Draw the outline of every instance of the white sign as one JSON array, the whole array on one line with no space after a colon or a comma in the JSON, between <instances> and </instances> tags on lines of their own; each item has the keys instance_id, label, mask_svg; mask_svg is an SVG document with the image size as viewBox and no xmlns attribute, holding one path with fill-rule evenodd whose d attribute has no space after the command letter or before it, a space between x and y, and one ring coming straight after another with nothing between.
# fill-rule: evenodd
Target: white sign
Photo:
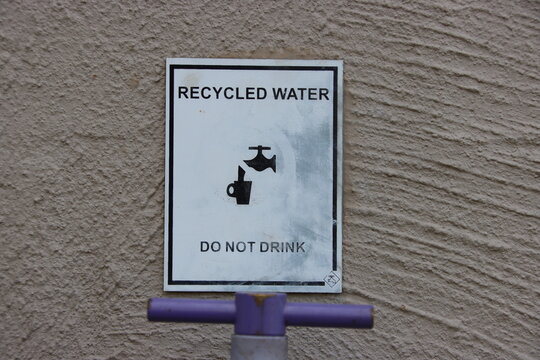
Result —
<instances>
[{"instance_id":1,"label":"white sign","mask_svg":"<svg viewBox=\"0 0 540 360\"><path fill-rule=\"evenodd\" d=\"M164 289L168 291L210 291L341 292L342 154L342 61L199 59L166 59L166 138L165 255Z\"/></svg>"}]
</instances>

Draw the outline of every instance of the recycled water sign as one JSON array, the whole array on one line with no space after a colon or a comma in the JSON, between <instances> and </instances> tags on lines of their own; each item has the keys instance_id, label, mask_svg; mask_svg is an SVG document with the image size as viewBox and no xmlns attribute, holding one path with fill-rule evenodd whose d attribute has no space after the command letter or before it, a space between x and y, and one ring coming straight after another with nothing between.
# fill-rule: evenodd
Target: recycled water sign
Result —
<instances>
[{"instance_id":1,"label":"recycled water sign","mask_svg":"<svg viewBox=\"0 0 540 360\"><path fill-rule=\"evenodd\" d=\"M165 205L165 291L271 291L294 292L341 292L341 265L342 61L203 59L168 59L166 71L166 198Z\"/></svg>"}]
</instances>

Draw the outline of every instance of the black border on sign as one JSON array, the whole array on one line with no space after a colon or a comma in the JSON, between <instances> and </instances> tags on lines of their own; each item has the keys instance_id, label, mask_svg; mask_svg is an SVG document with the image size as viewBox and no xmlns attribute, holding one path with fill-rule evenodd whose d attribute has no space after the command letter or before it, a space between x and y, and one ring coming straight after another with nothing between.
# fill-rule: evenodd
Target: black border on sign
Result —
<instances>
[{"instance_id":1,"label":"black border on sign","mask_svg":"<svg viewBox=\"0 0 540 360\"><path fill-rule=\"evenodd\" d=\"M168 170L169 182L168 205L168 267L167 269L168 285L234 285L299 286L325 286L325 281L211 281L189 280L172 280L173 256L173 220L173 147L174 143L173 139L174 129L174 69L181 69L231 70L264 70L297 71L333 71L333 207L332 211L333 221L332 235L333 239L332 248L333 253L332 258L332 270L337 271L337 192L338 170L337 166L338 134L338 67L334 66L287 66L243 65L207 65L201 64L197 65L171 64L169 66L169 165Z\"/></svg>"}]
</instances>

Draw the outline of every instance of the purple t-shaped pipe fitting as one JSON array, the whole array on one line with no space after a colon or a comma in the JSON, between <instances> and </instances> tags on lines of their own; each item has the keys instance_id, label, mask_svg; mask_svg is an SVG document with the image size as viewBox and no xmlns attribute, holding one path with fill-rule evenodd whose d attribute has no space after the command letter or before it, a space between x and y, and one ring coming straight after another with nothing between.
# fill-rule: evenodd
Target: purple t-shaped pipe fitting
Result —
<instances>
[{"instance_id":1,"label":"purple t-shaped pipe fitting","mask_svg":"<svg viewBox=\"0 0 540 360\"><path fill-rule=\"evenodd\" d=\"M219 323L235 323L235 334L243 335L284 336L286 326L306 326L360 328L373 328L373 305L351 305L300 303L286 303L286 294L259 294L237 293L235 301L156 298L150 300L148 307L148 320L154 321L200 322Z\"/></svg>"},{"instance_id":2,"label":"purple t-shaped pipe fitting","mask_svg":"<svg viewBox=\"0 0 540 360\"><path fill-rule=\"evenodd\" d=\"M285 321L284 312L286 305L287 296L284 294L259 294L237 293L235 299L236 313L235 330L235 334L240 335L254 335L277 336L283 336L285 333Z\"/></svg>"}]
</instances>

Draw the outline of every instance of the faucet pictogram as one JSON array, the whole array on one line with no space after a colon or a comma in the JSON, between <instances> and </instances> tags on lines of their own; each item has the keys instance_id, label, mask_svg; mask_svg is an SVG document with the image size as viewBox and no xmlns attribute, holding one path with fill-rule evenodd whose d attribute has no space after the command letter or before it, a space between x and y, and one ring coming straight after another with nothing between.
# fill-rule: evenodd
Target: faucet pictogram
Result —
<instances>
[{"instance_id":1,"label":"faucet pictogram","mask_svg":"<svg viewBox=\"0 0 540 360\"><path fill-rule=\"evenodd\" d=\"M260 172L265 170L270 167L276 173L276 154L271 158L266 158L263 153L263 150L271 150L271 147L261 146L263 145L257 145L259 146L249 147L249 150L257 150L257 155L253 159L249 160L244 160L245 163L250 167Z\"/></svg>"}]
</instances>

